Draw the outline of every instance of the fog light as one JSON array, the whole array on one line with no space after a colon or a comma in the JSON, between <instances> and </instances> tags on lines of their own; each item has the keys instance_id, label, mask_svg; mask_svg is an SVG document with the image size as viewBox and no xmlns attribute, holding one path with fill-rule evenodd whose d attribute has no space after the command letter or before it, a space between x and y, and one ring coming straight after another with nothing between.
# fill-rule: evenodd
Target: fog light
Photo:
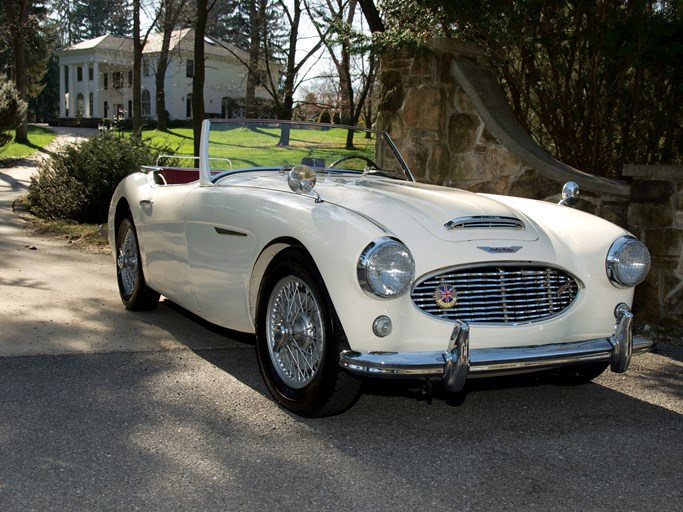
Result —
<instances>
[{"instance_id":1,"label":"fog light","mask_svg":"<svg viewBox=\"0 0 683 512\"><path fill-rule=\"evenodd\" d=\"M376 318L373 323L373 331L376 336L381 337L385 337L392 333L392 323L389 317L383 315Z\"/></svg>"}]
</instances>

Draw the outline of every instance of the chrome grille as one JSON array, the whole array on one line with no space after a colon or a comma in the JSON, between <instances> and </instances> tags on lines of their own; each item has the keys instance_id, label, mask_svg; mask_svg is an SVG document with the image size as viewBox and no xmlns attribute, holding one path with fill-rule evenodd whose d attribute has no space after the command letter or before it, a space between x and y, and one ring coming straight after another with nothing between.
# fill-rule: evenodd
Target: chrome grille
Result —
<instances>
[{"instance_id":1,"label":"chrome grille","mask_svg":"<svg viewBox=\"0 0 683 512\"><path fill-rule=\"evenodd\" d=\"M521 220L514 217L490 216L471 216L452 219L443 225L448 229L509 229L522 230L526 228Z\"/></svg>"},{"instance_id":2,"label":"chrome grille","mask_svg":"<svg viewBox=\"0 0 683 512\"><path fill-rule=\"evenodd\" d=\"M462 320L471 323L501 324L514 323L528 323L543 320L558 314L568 308L576 298L580 285L572 276L558 269L532 266L489 266L482 267L448 270L420 281L412 290L412 299L415 305L425 313L444 320ZM455 304L450 307L442 307L437 302L437 298L444 302L438 287L443 287L441 293L451 293L455 298Z\"/></svg>"}]
</instances>

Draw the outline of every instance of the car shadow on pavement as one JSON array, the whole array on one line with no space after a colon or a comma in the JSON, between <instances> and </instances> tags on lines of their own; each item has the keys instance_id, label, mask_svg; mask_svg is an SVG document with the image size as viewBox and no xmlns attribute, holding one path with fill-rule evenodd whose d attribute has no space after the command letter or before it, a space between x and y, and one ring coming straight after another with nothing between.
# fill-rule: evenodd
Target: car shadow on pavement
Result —
<instances>
[{"instance_id":1,"label":"car shadow on pavement","mask_svg":"<svg viewBox=\"0 0 683 512\"><path fill-rule=\"evenodd\" d=\"M656 352L647 356L659 360L656 369L641 367L638 355L634 357L631 370L624 374L612 374L609 369L592 382L572 386L564 384L550 372L541 372L484 378L468 379L465 390L459 393L448 392L439 380L427 386L425 381L364 378L360 402L372 401L379 408L385 401L397 405L397 401L401 401L403 407L427 407L426 411L433 410L441 411L443 406L457 410L468 410L468 404L485 398L507 393L520 394L532 401L535 395L543 396L548 393L554 394L559 401L565 395L578 396L585 395L588 402L597 394L604 392L603 382L608 385L613 381L621 379L640 387L644 390L656 389L670 396L683 397L683 378L678 364L683 358L683 347L668 345L659 345ZM225 340L225 344L219 343L209 347L196 347L194 343L188 341L187 346L198 356L237 379L270 400L270 396L261 378L255 353L255 340L254 335L223 328L209 323L170 301L166 300L163 305Z\"/></svg>"}]
</instances>

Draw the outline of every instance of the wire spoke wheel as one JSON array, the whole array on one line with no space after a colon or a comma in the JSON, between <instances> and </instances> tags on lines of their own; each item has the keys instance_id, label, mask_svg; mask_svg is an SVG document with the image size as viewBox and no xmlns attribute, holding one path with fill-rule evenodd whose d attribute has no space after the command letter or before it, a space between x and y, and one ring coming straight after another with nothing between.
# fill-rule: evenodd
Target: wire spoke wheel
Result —
<instances>
[{"instance_id":1,"label":"wire spoke wheel","mask_svg":"<svg viewBox=\"0 0 683 512\"><path fill-rule=\"evenodd\" d=\"M136 283L138 279L139 267L138 248L136 236L131 227L122 234L123 241L118 249L117 260L117 269L119 276L123 294L125 297L129 297L134 293Z\"/></svg>"},{"instance_id":2,"label":"wire spoke wheel","mask_svg":"<svg viewBox=\"0 0 683 512\"><path fill-rule=\"evenodd\" d=\"M268 304L266 326L269 353L276 372L285 384L294 389L300 389L310 384L317 374L323 362L325 341L325 330L320 300L305 281L295 276L286 276L277 283L273 289Z\"/></svg>"},{"instance_id":3,"label":"wire spoke wheel","mask_svg":"<svg viewBox=\"0 0 683 512\"><path fill-rule=\"evenodd\" d=\"M137 233L131 218L125 217L120 222L116 238L116 266L118 286L121 299L126 308L134 310L151 310L158 304L160 296L157 292L147 286L144 274Z\"/></svg>"}]
</instances>

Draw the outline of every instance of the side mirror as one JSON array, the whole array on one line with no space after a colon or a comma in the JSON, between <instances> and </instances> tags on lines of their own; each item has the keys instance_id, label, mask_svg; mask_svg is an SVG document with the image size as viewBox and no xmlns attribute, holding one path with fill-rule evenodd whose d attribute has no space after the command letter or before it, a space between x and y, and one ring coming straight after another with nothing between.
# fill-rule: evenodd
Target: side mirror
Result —
<instances>
[{"instance_id":1,"label":"side mirror","mask_svg":"<svg viewBox=\"0 0 683 512\"><path fill-rule=\"evenodd\" d=\"M558 204L565 206L572 207L577 204L580 194L580 190L578 184L575 182L572 181L565 183L562 189L562 199Z\"/></svg>"},{"instance_id":2,"label":"side mirror","mask_svg":"<svg viewBox=\"0 0 683 512\"><path fill-rule=\"evenodd\" d=\"M298 194L313 192L316 197L316 202L322 202L319 195L314 190L317 178L316 172L310 166L301 164L293 167L288 174L287 181L289 186L292 191Z\"/></svg>"}]
</instances>

